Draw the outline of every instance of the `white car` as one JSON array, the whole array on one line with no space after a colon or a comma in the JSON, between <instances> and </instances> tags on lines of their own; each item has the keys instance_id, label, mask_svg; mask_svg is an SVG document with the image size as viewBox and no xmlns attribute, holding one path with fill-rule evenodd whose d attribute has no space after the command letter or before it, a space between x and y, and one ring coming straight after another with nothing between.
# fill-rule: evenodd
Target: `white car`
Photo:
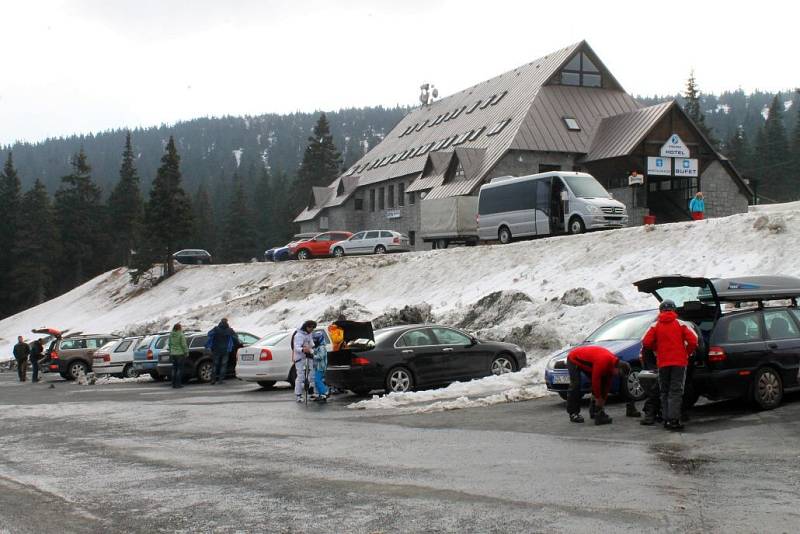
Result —
<instances>
[{"instance_id":1,"label":"white car","mask_svg":"<svg viewBox=\"0 0 800 534\"><path fill-rule=\"evenodd\" d=\"M295 330L283 330L269 334L252 345L239 349L235 371L236 377L243 381L258 383L262 388L270 389L279 381L287 381L291 384L294 384L296 374L292 358L291 341L292 335ZM314 332L322 332L324 336L327 350L331 352L332 346L328 335L324 328L319 328Z\"/></svg>"},{"instance_id":2,"label":"white car","mask_svg":"<svg viewBox=\"0 0 800 534\"><path fill-rule=\"evenodd\" d=\"M92 369L95 374L103 374L116 375L126 378L132 378L137 376L137 373L133 366L133 354L134 350L143 338L143 336L138 336L112 340L96 350L93 356Z\"/></svg>"},{"instance_id":3,"label":"white car","mask_svg":"<svg viewBox=\"0 0 800 534\"><path fill-rule=\"evenodd\" d=\"M341 257L346 255L365 254L382 254L390 252L407 252L411 250L410 247L408 237L396 231L382 230L374 230L372 231L364 231L356 233L346 240L335 242L330 248L330 254L336 257Z\"/></svg>"}]
</instances>

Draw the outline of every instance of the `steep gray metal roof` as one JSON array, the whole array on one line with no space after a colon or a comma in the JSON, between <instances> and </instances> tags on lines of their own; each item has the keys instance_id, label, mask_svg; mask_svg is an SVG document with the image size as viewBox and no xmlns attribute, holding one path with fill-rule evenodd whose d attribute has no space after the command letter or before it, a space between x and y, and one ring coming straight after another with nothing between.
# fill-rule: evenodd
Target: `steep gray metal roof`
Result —
<instances>
[{"instance_id":1,"label":"steep gray metal roof","mask_svg":"<svg viewBox=\"0 0 800 534\"><path fill-rule=\"evenodd\" d=\"M627 155L649 134L652 129L671 108L676 104L674 100L629 112L605 118L601 121L584 161L588 162Z\"/></svg>"},{"instance_id":2,"label":"steep gray metal roof","mask_svg":"<svg viewBox=\"0 0 800 534\"><path fill-rule=\"evenodd\" d=\"M634 98L622 91L608 89L555 85L541 87L510 148L521 150L579 153L587 153L592 142L596 137L597 129L603 118L636 110L641 107ZM568 128L564 119L569 117L575 119L580 130L575 131Z\"/></svg>"}]
</instances>

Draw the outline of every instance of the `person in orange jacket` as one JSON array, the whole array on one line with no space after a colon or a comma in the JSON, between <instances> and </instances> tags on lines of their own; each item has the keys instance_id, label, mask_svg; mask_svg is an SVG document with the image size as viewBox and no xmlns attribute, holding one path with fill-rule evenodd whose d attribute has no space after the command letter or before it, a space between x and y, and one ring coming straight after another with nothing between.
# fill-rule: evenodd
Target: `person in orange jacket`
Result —
<instances>
[{"instance_id":1,"label":"person in orange jacket","mask_svg":"<svg viewBox=\"0 0 800 534\"><path fill-rule=\"evenodd\" d=\"M332 350L336 351L340 350L344 340L344 332L342 327L337 323L340 321L344 321L347 319L343 316L339 316L336 322L332 323L328 328L328 334L330 338L332 346Z\"/></svg>"},{"instance_id":2,"label":"person in orange jacket","mask_svg":"<svg viewBox=\"0 0 800 534\"><path fill-rule=\"evenodd\" d=\"M666 299L660 303L658 319L649 327L642 340L642 348L651 350L655 353L658 370L658 378L661 401L661 407L665 429L680 430L683 426L680 420L681 415L682 401L689 357L697 349L698 337L692 326L678 319L677 310L674 301Z\"/></svg>"}]
</instances>

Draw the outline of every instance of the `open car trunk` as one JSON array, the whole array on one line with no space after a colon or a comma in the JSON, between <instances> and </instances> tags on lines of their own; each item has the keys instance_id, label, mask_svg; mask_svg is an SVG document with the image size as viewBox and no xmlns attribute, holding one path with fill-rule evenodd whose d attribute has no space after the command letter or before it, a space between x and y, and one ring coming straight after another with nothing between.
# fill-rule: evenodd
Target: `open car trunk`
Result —
<instances>
[{"instance_id":1,"label":"open car trunk","mask_svg":"<svg viewBox=\"0 0 800 534\"><path fill-rule=\"evenodd\" d=\"M350 365L352 355L356 353L371 350L374 346L374 332L371 322L341 321L334 323L343 330L343 341L341 350L328 352L328 365L333 366Z\"/></svg>"},{"instance_id":2,"label":"open car trunk","mask_svg":"<svg viewBox=\"0 0 800 534\"><path fill-rule=\"evenodd\" d=\"M680 275L667 275L638 281L633 283L640 292L650 293L660 302L668 299L674 301L677 308L678 316L682 319L687 320L699 325L708 324L713 325L720 315L721 309L714 282L710 279L701 277L692 277Z\"/></svg>"}]
</instances>

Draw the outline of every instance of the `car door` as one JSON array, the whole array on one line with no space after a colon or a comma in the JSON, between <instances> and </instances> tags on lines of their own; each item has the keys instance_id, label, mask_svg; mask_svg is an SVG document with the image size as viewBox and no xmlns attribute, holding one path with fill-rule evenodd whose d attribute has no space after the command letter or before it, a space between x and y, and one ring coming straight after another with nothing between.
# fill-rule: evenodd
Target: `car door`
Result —
<instances>
[{"instance_id":1,"label":"car door","mask_svg":"<svg viewBox=\"0 0 800 534\"><path fill-rule=\"evenodd\" d=\"M436 368L441 365L440 361L444 354L438 345L430 329L426 327L407 331L395 342L395 348L400 354L404 363L408 365L415 376L417 385L436 383Z\"/></svg>"},{"instance_id":2,"label":"car door","mask_svg":"<svg viewBox=\"0 0 800 534\"><path fill-rule=\"evenodd\" d=\"M362 253L369 254L373 253L375 248L379 244L380 238L380 231L368 231L365 236L365 238L361 246Z\"/></svg>"},{"instance_id":3,"label":"car door","mask_svg":"<svg viewBox=\"0 0 800 534\"><path fill-rule=\"evenodd\" d=\"M357 254L362 253L363 249L363 243L366 232L358 232L349 239L341 243L341 245L346 255L347 254Z\"/></svg>"},{"instance_id":4,"label":"car door","mask_svg":"<svg viewBox=\"0 0 800 534\"><path fill-rule=\"evenodd\" d=\"M784 387L794 387L798 382L798 370L800 366L800 331L793 315L786 309L766 309L762 312L767 334L767 348L770 352L771 358L781 369L781 377L784 383Z\"/></svg>"},{"instance_id":5,"label":"car door","mask_svg":"<svg viewBox=\"0 0 800 534\"><path fill-rule=\"evenodd\" d=\"M308 247L311 251L312 255L316 257L328 255L330 253L329 250L331 238L331 234L326 232L325 234L321 234L316 237L308 242Z\"/></svg>"},{"instance_id":6,"label":"car door","mask_svg":"<svg viewBox=\"0 0 800 534\"><path fill-rule=\"evenodd\" d=\"M756 312L749 312L726 317L718 322L711 337L707 359L709 380L716 396L723 397L734 397L745 393L742 389L746 387L748 382L738 371L746 372L755 369L762 361L767 350L763 332L760 314Z\"/></svg>"},{"instance_id":7,"label":"car door","mask_svg":"<svg viewBox=\"0 0 800 534\"><path fill-rule=\"evenodd\" d=\"M435 327L431 329L444 356L441 360L438 379L444 382L466 378L480 377L489 374L490 366L490 352L479 345L473 343L471 338L467 334L453 329L441 327Z\"/></svg>"}]
</instances>

